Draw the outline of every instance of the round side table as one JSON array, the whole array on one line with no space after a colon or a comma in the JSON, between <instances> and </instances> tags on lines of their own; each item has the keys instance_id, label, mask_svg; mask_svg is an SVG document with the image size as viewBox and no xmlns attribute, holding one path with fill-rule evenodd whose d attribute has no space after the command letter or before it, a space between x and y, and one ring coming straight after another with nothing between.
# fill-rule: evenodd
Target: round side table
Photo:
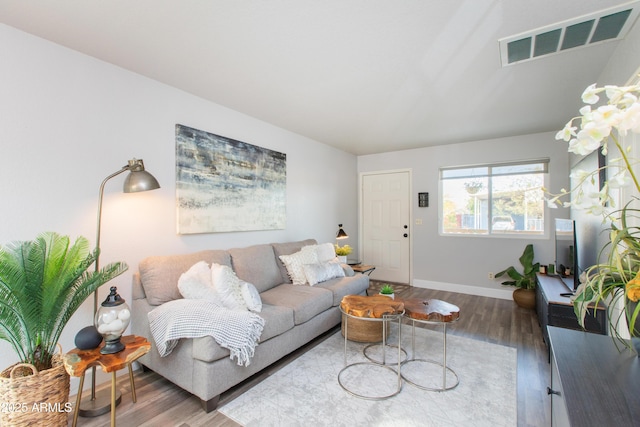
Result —
<instances>
[{"instance_id":1,"label":"round side table","mask_svg":"<svg viewBox=\"0 0 640 427\"><path fill-rule=\"evenodd\" d=\"M404 316L410 320L412 324L412 351L411 358L403 363L401 370L402 378L409 383L424 390L435 391L445 391L453 389L459 384L459 378L455 371L447 366L447 324L459 320L459 307L444 301L433 299L428 300L414 299L404 300L405 306L405 312ZM443 333L443 347L442 362L426 359L420 359L416 358L415 345L415 327L416 322L420 323L441 325ZM433 364L442 367L442 386L426 386L420 379L410 376L407 371L406 367L414 364ZM451 378L451 381L447 382L447 377Z\"/></svg>"},{"instance_id":2,"label":"round side table","mask_svg":"<svg viewBox=\"0 0 640 427\"><path fill-rule=\"evenodd\" d=\"M344 366L338 374L338 383L348 393L356 397L371 400L383 400L397 395L402 390L401 363L401 325L404 312L404 306L402 302L393 301L387 297L373 296L359 296L351 295L343 298L340 308L344 321ZM355 319L368 322L382 322L384 330L388 328L391 322L398 322L398 340L397 344L398 352L396 370L384 363L386 359L386 352L389 347L386 343L386 334L382 333L382 356L383 364L372 361L355 362L349 364L347 359L348 329L349 320ZM354 371L359 367L367 366L371 373L364 377L360 375L359 380L366 381L371 378L378 378L391 375L394 381L388 390L382 392L367 394L355 390L355 384L349 384L349 371ZM370 390L375 387L366 387Z\"/></svg>"}]
</instances>

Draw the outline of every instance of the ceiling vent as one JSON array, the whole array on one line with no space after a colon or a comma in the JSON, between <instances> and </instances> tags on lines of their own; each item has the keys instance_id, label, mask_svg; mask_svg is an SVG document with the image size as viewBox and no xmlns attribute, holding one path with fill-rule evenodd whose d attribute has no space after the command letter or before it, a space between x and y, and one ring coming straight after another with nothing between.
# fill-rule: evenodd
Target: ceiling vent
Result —
<instances>
[{"instance_id":1,"label":"ceiling vent","mask_svg":"<svg viewBox=\"0 0 640 427\"><path fill-rule=\"evenodd\" d=\"M624 38L636 19L640 10L640 0L628 3L587 15L516 35L499 39L502 67L509 65L539 58L548 55L560 53L567 50L583 47Z\"/></svg>"}]
</instances>

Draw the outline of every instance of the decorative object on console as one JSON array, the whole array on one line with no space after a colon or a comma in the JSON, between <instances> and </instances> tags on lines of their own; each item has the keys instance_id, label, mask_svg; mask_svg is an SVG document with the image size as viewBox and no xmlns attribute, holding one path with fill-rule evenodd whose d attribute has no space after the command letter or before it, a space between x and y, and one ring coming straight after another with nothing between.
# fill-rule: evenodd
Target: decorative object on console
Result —
<instances>
[{"instance_id":1,"label":"decorative object on console","mask_svg":"<svg viewBox=\"0 0 640 427\"><path fill-rule=\"evenodd\" d=\"M519 261L523 268L523 273L518 272L513 265L495 275L498 278L506 274L511 280L504 281L501 285L513 286L517 288L513 293L514 300L518 306L531 309L535 308L535 298L536 274L540 268L540 263L533 263L534 257L534 250L532 244L528 244L525 248L522 255L520 256Z\"/></svg>"},{"instance_id":2,"label":"decorative object on console","mask_svg":"<svg viewBox=\"0 0 640 427\"><path fill-rule=\"evenodd\" d=\"M109 175L103 179L99 188L99 193L97 215L96 240L96 256L94 266L97 272L99 268L102 206L105 186L110 179L128 171L129 173L125 179L123 186L123 193L132 193L148 191L160 188L159 184L155 177L145 170L144 163L142 159L133 158L119 170ZM92 366L91 385L91 393L87 398L82 401L79 412L82 417L95 417L110 411L111 397L106 389L97 396L95 386L96 368ZM98 309L98 293L94 291L93 306L93 313L94 319ZM120 395L116 400L120 403Z\"/></svg>"},{"instance_id":3,"label":"decorative object on console","mask_svg":"<svg viewBox=\"0 0 640 427\"><path fill-rule=\"evenodd\" d=\"M104 338L105 344L100 351L101 354L113 354L122 351L125 347L120 339L129 324L131 315L129 308L125 301L117 292L117 288L114 286L110 288L110 293L102 304L96 314L95 320L95 324L98 331Z\"/></svg>"},{"instance_id":4,"label":"decorative object on console","mask_svg":"<svg viewBox=\"0 0 640 427\"><path fill-rule=\"evenodd\" d=\"M586 209L587 213L603 217L605 222L610 223L609 232L610 239L600 253L604 254L597 263L586 270L573 302L578 321L583 325L590 305L602 301L620 310L620 315L609 313L611 335L628 347L627 337L640 337L640 331L634 327L640 311L640 304L631 310L628 301L637 302L640 297L640 232L637 221L640 210L637 206L640 183L637 173L638 160L630 155L638 152L638 138L628 133L640 134L640 83L625 87L611 86L597 87L594 83L582 93L582 101L586 104L580 111L580 115L570 120L555 137L569 142L568 151L583 156L599 150L604 157L610 155L607 163L592 171L577 170L573 173L578 184L569 191L563 190L558 194L550 194L549 205L553 207L557 205ZM586 191L584 187L591 186L593 182L600 182L603 169L610 172L599 191ZM601 94L606 95L606 102L592 110L592 105L599 103ZM617 204L617 195L621 190L626 199ZM570 203L561 201L570 195L575 196Z\"/></svg>"},{"instance_id":5,"label":"decorative object on console","mask_svg":"<svg viewBox=\"0 0 640 427\"><path fill-rule=\"evenodd\" d=\"M0 402L24 404L27 411L0 411L0 425L67 425L67 413L63 411L33 411L33 404L64 407L68 399L69 387L69 378L59 357L56 355L59 338L66 324L83 302L103 284L126 271L127 266L123 263L112 263L97 272L86 272L97 257L97 251L90 252L88 239L80 237L72 244L69 237L50 232L40 234L34 241L15 242L0 248L0 339L8 341L20 359L20 363L13 365L0 373Z\"/></svg>"},{"instance_id":6,"label":"decorative object on console","mask_svg":"<svg viewBox=\"0 0 640 427\"><path fill-rule=\"evenodd\" d=\"M176 132L176 183L178 214L177 232L181 234L285 229L286 223L286 154L177 124L175 128Z\"/></svg>"}]
</instances>

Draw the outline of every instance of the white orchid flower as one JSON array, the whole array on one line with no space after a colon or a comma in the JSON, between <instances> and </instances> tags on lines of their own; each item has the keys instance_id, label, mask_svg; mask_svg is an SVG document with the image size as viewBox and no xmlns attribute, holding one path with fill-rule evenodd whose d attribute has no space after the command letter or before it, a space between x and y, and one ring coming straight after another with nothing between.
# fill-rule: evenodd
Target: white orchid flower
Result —
<instances>
[{"instance_id":1,"label":"white orchid flower","mask_svg":"<svg viewBox=\"0 0 640 427\"><path fill-rule=\"evenodd\" d=\"M603 127L606 122L606 127L613 127L617 126L620 121L622 117L622 113L616 106L610 105L605 105L600 107L595 111L594 111L592 116L593 122L601 124Z\"/></svg>"},{"instance_id":2,"label":"white orchid flower","mask_svg":"<svg viewBox=\"0 0 640 427\"><path fill-rule=\"evenodd\" d=\"M635 102L619 114L620 116L619 122L617 128L618 132L621 136L625 136L629 130L635 133L640 133L640 102Z\"/></svg>"},{"instance_id":3,"label":"white orchid flower","mask_svg":"<svg viewBox=\"0 0 640 427\"><path fill-rule=\"evenodd\" d=\"M582 95L582 101L587 104L594 104L598 102L599 100L597 93L601 91L597 88L595 83L586 88Z\"/></svg>"},{"instance_id":4,"label":"white orchid flower","mask_svg":"<svg viewBox=\"0 0 640 427\"><path fill-rule=\"evenodd\" d=\"M606 85L604 88L607 97L610 101L610 104L618 104L626 92L628 88L624 87L620 87L611 85Z\"/></svg>"},{"instance_id":5,"label":"white orchid flower","mask_svg":"<svg viewBox=\"0 0 640 427\"><path fill-rule=\"evenodd\" d=\"M608 186L613 189L617 189L623 187L625 187L631 184L630 178L626 175L626 171L623 170L612 177L607 181Z\"/></svg>"},{"instance_id":6,"label":"white orchid flower","mask_svg":"<svg viewBox=\"0 0 640 427\"><path fill-rule=\"evenodd\" d=\"M571 138L576 136L576 132L577 128L578 127L572 126L573 122L573 120L572 120L567 123L563 129L556 134L555 139L558 140L562 139L563 140L567 142L570 141Z\"/></svg>"},{"instance_id":7,"label":"white orchid flower","mask_svg":"<svg viewBox=\"0 0 640 427\"><path fill-rule=\"evenodd\" d=\"M578 138L572 139L569 143L568 151L580 155L586 155L596 150L600 147L600 141L592 138L587 135L582 135L582 138L579 133Z\"/></svg>"}]
</instances>

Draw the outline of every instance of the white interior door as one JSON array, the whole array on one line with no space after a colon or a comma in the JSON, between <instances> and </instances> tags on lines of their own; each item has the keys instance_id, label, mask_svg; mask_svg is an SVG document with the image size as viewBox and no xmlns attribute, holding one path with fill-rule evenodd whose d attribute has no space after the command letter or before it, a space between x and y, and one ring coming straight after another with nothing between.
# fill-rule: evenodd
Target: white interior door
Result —
<instances>
[{"instance_id":1,"label":"white interior door","mask_svg":"<svg viewBox=\"0 0 640 427\"><path fill-rule=\"evenodd\" d=\"M395 171L366 174L362 174L362 262L373 265L377 268L370 277L379 280L404 283L410 283L410 241L411 237L410 228L410 171Z\"/></svg>"}]
</instances>

